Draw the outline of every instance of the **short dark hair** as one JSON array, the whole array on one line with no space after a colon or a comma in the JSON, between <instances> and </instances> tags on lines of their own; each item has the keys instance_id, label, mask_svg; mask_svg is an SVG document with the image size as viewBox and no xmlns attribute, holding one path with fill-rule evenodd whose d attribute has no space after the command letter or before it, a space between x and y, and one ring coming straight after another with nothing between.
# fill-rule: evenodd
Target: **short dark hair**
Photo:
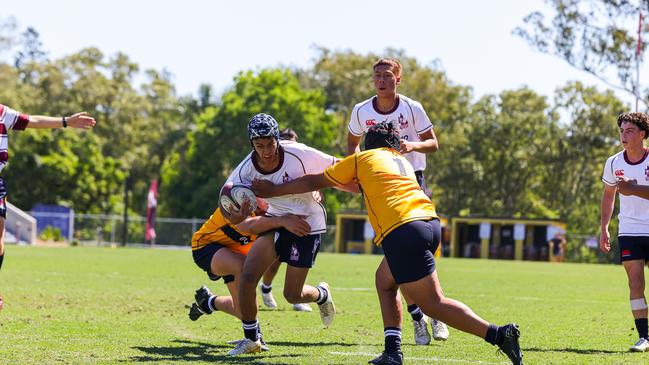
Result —
<instances>
[{"instance_id":1,"label":"short dark hair","mask_svg":"<svg viewBox=\"0 0 649 365\"><path fill-rule=\"evenodd\" d=\"M290 128L286 128L280 131L280 139L284 140L288 140L297 141L299 137L298 138L298 134L295 131Z\"/></svg>"},{"instance_id":2,"label":"short dark hair","mask_svg":"<svg viewBox=\"0 0 649 365\"><path fill-rule=\"evenodd\" d=\"M649 117L647 114L639 112L628 112L622 113L618 116L617 124L620 128L622 123L631 123L637 126L641 130L645 132L644 139L647 139L649 136Z\"/></svg>"},{"instance_id":3,"label":"short dark hair","mask_svg":"<svg viewBox=\"0 0 649 365\"><path fill-rule=\"evenodd\" d=\"M365 136L365 150L386 147L392 148L398 151L400 150L400 135L398 130L391 122L381 122L369 128Z\"/></svg>"},{"instance_id":4,"label":"short dark hair","mask_svg":"<svg viewBox=\"0 0 649 365\"><path fill-rule=\"evenodd\" d=\"M400 77L401 76L402 66L398 59L392 58L380 58L375 62L373 66L373 70L375 70L377 66L385 65L390 66L392 67L394 75L398 77Z\"/></svg>"}]
</instances>

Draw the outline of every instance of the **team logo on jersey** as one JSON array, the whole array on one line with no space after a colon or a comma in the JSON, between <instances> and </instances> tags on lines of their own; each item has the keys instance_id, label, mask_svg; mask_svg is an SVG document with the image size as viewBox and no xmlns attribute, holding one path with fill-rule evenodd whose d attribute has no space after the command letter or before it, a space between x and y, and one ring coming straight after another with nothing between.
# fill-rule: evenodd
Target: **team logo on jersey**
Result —
<instances>
[{"instance_id":1,"label":"team logo on jersey","mask_svg":"<svg viewBox=\"0 0 649 365\"><path fill-rule=\"evenodd\" d=\"M648 181L649 181L649 165L647 165L645 169L645 180Z\"/></svg>"},{"instance_id":2,"label":"team logo on jersey","mask_svg":"<svg viewBox=\"0 0 649 365\"><path fill-rule=\"evenodd\" d=\"M299 261L299 252L297 248L296 244L292 244L291 248L290 259L292 261Z\"/></svg>"},{"instance_id":3,"label":"team logo on jersey","mask_svg":"<svg viewBox=\"0 0 649 365\"><path fill-rule=\"evenodd\" d=\"M373 126L377 124L375 119L368 119L370 120L366 120L365 123L366 126L369 127Z\"/></svg>"},{"instance_id":4,"label":"team logo on jersey","mask_svg":"<svg viewBox=\"0 0 649 365\"><path fill-rule=\"evenodd\" d=\"M621 255L623 256L621 257L630 257L631 255L631 251L629 250L623 250Z\"/></svg>"},{"instance_id":5,"label":"team logo on jersey","mask_svg":"<svg viewBox=\"0 0 649 365\"><path fill-rule=\"evenodd\" d=\"M246 245L250 242L249 237L244 236L239 239L241 245Z\"/></svg>"},{"instance_id":6,"label":"team logo on jersey","mask_svg":"<svg viewBox=\"0 0 649 365\"><path fill-rule=\"evenodd\" d=\"M398 120L399 125L400 129L406 129L408 126L408 121L406 120L405 119L402 114L400 114Z\"/></svg>"},{"instance_id":7,"label":"team logo on jersey","mask_svg":"<svg viewBox=\"0 0 649 365\"><path fill-rule=\"evenodd\" d=\"M285 172L283 178L283 182L285 183L291 180L290 179L290 178L287 172Z\"/></svg>"},{"instance_id":8,"label":"team logo on jersey","mask_svg":"<svg viewBox=\"0 0 649 365\"><path fill-rule=\"evenodd\" d=\"M614 173L616 177L623 177L624 175L624 170L622 169L618 170L614 170L616 171Z\"/></svg>"}]
</instances>

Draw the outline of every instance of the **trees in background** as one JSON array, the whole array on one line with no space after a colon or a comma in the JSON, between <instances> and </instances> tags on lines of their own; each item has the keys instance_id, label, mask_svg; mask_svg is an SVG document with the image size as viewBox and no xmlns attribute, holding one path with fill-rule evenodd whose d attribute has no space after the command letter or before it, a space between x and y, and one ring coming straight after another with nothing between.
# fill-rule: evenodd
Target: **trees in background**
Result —
<instances>
[{"instance_id":1,"label":"trees in background","mask_svg":"<svg viewBox=\"0 0 649 365\"><path fill-rule=\"evenodd\" d=\"M92 47L56 60L47 59L34 30L12 39L13 27L0 25L0 51L17 50L15 62L0 63L0 102L29 113L59 115L85 109L99 120L91 134L68 131L28 131L11 134L11 160L4 174L9 182L12 202L28 210L36 203L66 204L81 212L121 213L125 185L132 195L128 209L143 215L148 184L152 179L160 178L159 213L164 216L207 217L215 207L219 188L236 165L251 151L246 129L248 118L261 111L274 115L281 126L296 130L302 142L342 158L346 149L347 126L353 105L374 95L371 66L379 55L319 49L312 67L304 69L274 68L240 72L222 95L214 95L212 88L202 84L197 97L176 95L171 77L166 71L141 70L124 53L108 57ZM424 65L400 51L388 49L383 56L399 57L404 66L400 92L422 102L433 123L440 142L440 150L428 156L427 178L440 212L449 215L486 215L557 218L569 222L571 232L596 233L601 191L600 173L605 158L621 148L617 140L616 115L628 108L609 91L602 92L580 83L565 84L549 99L525 88L475 98L469 85L455 85L435 63ZM336 210L361 208L359 197L333 190L325 192L325 203L332 219Z\"/></svg>"},{"instance_id":2,"label":"trees in background","mask_svg":"<svg viewBox=\"0 0 649 365\"><path fill-rule=\"evenodd\" d=\"M649 108L649 86L638 83L636 72L636 61L644 59L646 41L649 35L649 29L646 25L649 12L649 1L645 0L628 1L624 0L613 1L607 0L547 0L554 14L549 20L541 11L532 12L524 18L525 25L517 28L514 32L526 40L533 47L539 51L554 55L565 60L569 64L598 78L614 88L626 91L632 95L639 96L645 108ZM639 16L642 11L645 15L644 25L640 30L640 45L638 40Z\"/></svg>"}]
</instances>

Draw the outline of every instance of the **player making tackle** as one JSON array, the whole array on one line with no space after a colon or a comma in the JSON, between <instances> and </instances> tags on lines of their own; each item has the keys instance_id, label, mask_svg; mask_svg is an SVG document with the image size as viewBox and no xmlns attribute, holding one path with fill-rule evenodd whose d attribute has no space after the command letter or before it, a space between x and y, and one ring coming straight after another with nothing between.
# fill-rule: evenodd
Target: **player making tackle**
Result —
<instances>
[{"instance_id":1,"label":"player making tackle","mask_svg":"<svg viewBox=\"0 0 649 365\"><path fill-rule=\"evenodd\" d=\"M261 351L263 346L257 315L256 287L265 270L276 260L287 263L283 295L290 304L314 302L318 304L322 321L326 327L332 324L335 314L335 308L329 285L323 281L315 287L305 284L307 274L314 263L320 247L321 235L326 229L326 213L324 207L310 191L300 194L268 199L268 207L265 216L277 218L292 215L301 217L308 228L301 225L299 230L293 230L282 224L260 233L247 253L239 273L235 273L234 281L238 281L237 289L230 290L234 299L229 299L225 307L231 309L231 313L241 319L245 337L227 354L232 356ZM300 143L279 141L279 126L274 118L266 114L257 114L248 122L248 136L253 150L232 173L226 183L250 185L257 179L266 179L279 183L288 181L312 173L320 173L337 162L336 158ZM196 305L192 308L208 313L212 311L218 297L205 293L198 293ZM252 210L244 201L239 211L233 211L234 215L224 209L220 211L231 224L236 224L239 219L250 220L246 217ZM353 186L342 190L355 191ZM202 264L203 269L208 268L207 264ZM250 227L240 227L244 230ZM208 305L201 305L201 301Z\"/></svg>"},{"instance_id":2,"label":"player making tackle","mask_svg":"<svg viewBox=\"0 0 649 365\"><path fill-rule=\"evenodd\" d=\"M304 193L328 187L340 186L358 182L368 208L370 221L376 233L375 243L382 246L389 269L379 272L388 276L380 280L383 284L391 282L390 286L377 287L384 326L385 350L380 356L369 362L373 364L402 364L401 339L402 316L398 288L415 301L426 315L440 320L457 329L478 336L493 345L497 345L504 354L516 365L522 364L522 354L519 344L519 328L514 324L499 326L489 323L477 315L465 304L444 296L435 268L434 252L439 244L441 229L434 205L420 188L412 167L399 152L400 140L398 130L390 123L379 123L369 129L365 138L365 151L356 153L329 167L322 173L308 174L277 185L278 181L254 181L253 190L261 197L272 199L279 196Z\"/></svg>"},{"instance_id":3,"label":"player making tackle","mask_svg":"<svg viewBox=\"0 0 649 365\"><path fill-rule=\"evenodd\" d=\"M215 296L205 285L198 289L195 295L195 301L190 308L189 318L195 321L203 315L221 311L241 319L238 302L238 279L242 270L244 261L258 234L281 227L301 237L305 235L310 231L310 227L303 218L292 214L276 217L266 217L267 203L261 199L256 199L255 205L250 200L245 200L238 209L231 209L229 214L222 214L226 210L220 205L198 231L192 235L192 254L196 265L205 271L210 279L214 281L222 278L229 291L229 296ZM268 349L259 331L260 342L262 351Z\"/></svg>"}]
</instances>

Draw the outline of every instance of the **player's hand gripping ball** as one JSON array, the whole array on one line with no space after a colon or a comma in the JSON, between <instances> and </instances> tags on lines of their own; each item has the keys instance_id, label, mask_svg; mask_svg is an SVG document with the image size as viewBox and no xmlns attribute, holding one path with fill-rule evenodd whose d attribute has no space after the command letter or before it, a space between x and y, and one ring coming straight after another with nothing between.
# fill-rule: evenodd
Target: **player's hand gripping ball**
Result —
<instances>
[{"instance_id":1,"label":"player's hand gripping ball","mask_svg":"<svg viewBox=\"0 0 649 365\"><path fill-rule=\"evenodd\" d=\"M245 199L249 199L249 204L253 213L257 208L257 203L255 194L248 186L241 184L234 184L230 182L225 184L221 189L219 201L220 208L228 212L234 212L239 210Z\"/></svg>"}]
</instances>

